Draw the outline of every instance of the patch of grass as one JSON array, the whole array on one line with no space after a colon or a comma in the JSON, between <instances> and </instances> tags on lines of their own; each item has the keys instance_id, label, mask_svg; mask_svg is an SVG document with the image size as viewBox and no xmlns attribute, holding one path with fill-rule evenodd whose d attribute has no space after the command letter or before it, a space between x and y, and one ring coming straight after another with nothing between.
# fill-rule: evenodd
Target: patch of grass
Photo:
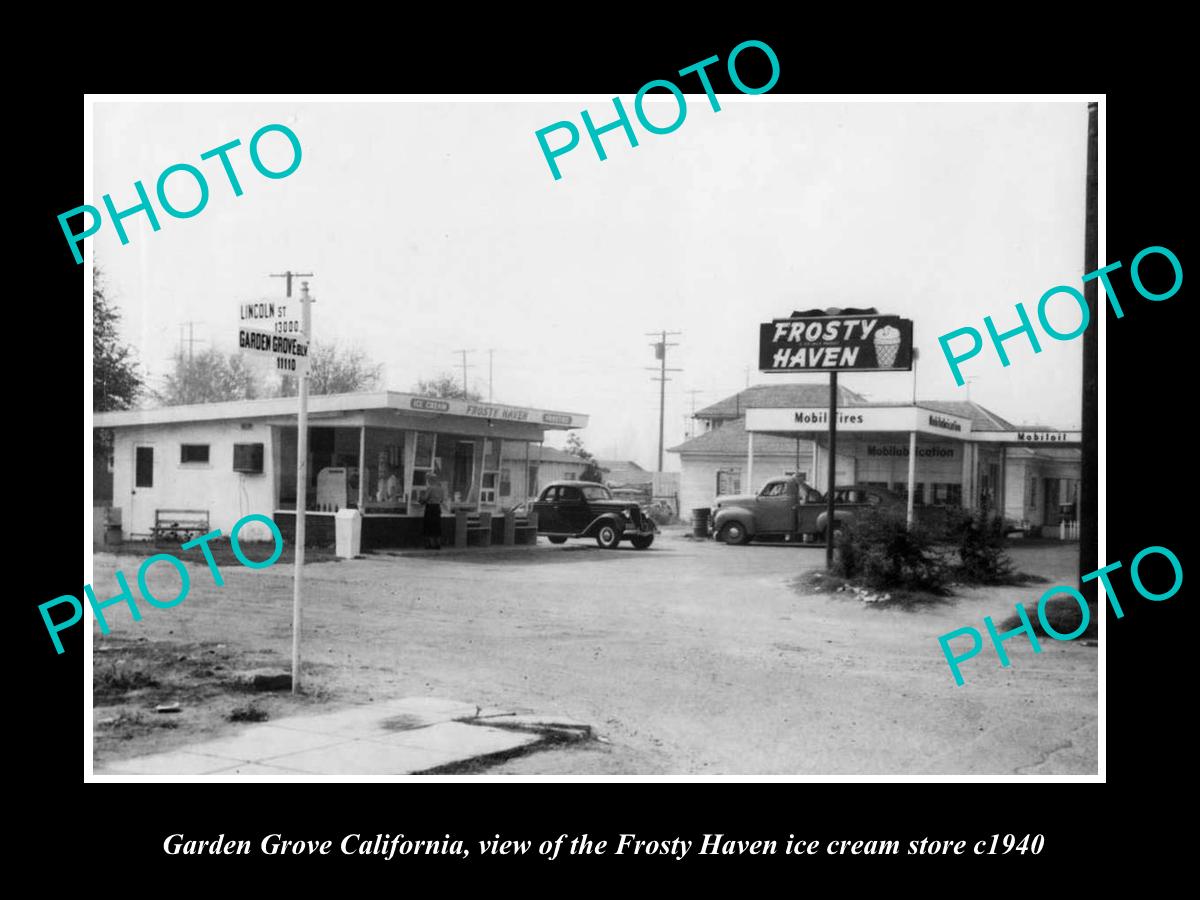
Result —
<instances>
[{"instance_id":1,"label":"patch of grass","mask_svg":"<svg viewBox=\"0 0 1200 900\"><path fill-rule=\"evenodd\" d=\"M165 540L160 543L149 541L126 541L119 544L105 546L97 549L108 553L146 557L160 553L168 553L186 562L190 562L207 568L208 564L200 547L184 551L179 546L184 541L174 542ZM241 567L241 563L234 554L227 535L207 542L218 568ZM267 542L242 541L239 545L247 558L256 561L268 559L274 550L274 545ZM340 561L331 547L305 547L305 565ZM271 567L294 563L294 542L286 542L279 559Z\"/></svg>"},{"instance_id":2,"label":"patch of grass","mask_svg":"<svg viewBox=\"0 0 1200 900\"><path fill-rule=\"evenodd\" d=\"M849 579L837 575L816 571L803 573L792 585L804 593L825 593L835 597L842 597L849 600L855 600L876 608L897 608L913 611L919 608L951 602L947 590L940 593L908 589L879 590L868 588ZM876 599L868 601L863 599L864 594Z\"/></svg>"},{"instance_id":3,"label":"patch of grass","mask_svg":"<svg viewBox=\"0 0 1200 900\"><path fill-rule=\"evenodd\" d=\"M951 587L955 584L973 585L980 584L995 586L1019 586L1048 583L1049 579L1039 575L1013 570L992 580L981 581L971 575L973 574L960 566L951 568Z\"/></svg>"},{"instance_id":4,"label":"patch of grass","mask_svg":"<svg viewBox=\"0 0 1200 900\"><path fill-rule=\"evenodd\" d=\"M1083 614L1076 600L1067 596L1052 598L1045 604L1044 611L1047 622L1052 629L1061 635L1073 633L1082 622ZM1085 631L1076 640L1094 639L1098 639L1097 609L1093 604L1088 603L1089 622ZM1037 603L1025 607L1026 613L1038 636L1047 640L1055 640L1043 628L1037 613ZM1020 618L1014 613L1005 620L999 627L1002 632L1023 626Z\"/></svg>"},{"instance_id":5,"label":"patch of grass","mask_svg":"<svg viewBox=\"0 0 1200 900\"><path fill-rule=\"evenodd\" d=\"M269 720L269 714L264 710L253 704L248 704L233 708L226 717L229 722L262 722Z\"/></svg>"},{"instance_id":6,"label":"patch of grass","mask_svg":"<svg viewBox=\"0 0 1200 900\"><path fill-rule=\"evenodd\" d=\"M132 691L159 687L159 681L140 667L120 665L120 661L115 661L105 666L96 666L93 675L93 688L95 696L114 696L123 695Z\"/></svg>"},{"instance_id":7,"label":"patch of grass","mask_svg":"<svg viewBox=\"0 0 1200 900\"><path fill-rule=\"evenodd\" d=\"M178 720L169 716L157 715L148 717L139 712L123 712L111 719L97 718L95 727L111 739L126 740L144 736L158 729L176 729L179 725Z\"/></svg>"}]
</instances>

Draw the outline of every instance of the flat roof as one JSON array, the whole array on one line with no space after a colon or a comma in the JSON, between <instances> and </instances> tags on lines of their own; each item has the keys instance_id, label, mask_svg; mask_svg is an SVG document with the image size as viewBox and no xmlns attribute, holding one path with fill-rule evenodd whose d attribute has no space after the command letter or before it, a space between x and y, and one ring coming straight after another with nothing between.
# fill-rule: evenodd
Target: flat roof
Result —
<instances>
[{"instance_id":1,"label":"flat roof","mask_svg":"<svg viewBox=\"0 0 1200 900\"><path fill-rule=\"evenodd\" d=\"M309 396L308 411L313 414L376 410L390 410L458 416L533 425L546 429L570 430L587 426L588 416L584 414L459 399L443 399L390 391L317 395ZM93 413L93 428L115 428L192 422L296 416L298 399L292 397L243 400Z\"/></svg>"}]
</instances>

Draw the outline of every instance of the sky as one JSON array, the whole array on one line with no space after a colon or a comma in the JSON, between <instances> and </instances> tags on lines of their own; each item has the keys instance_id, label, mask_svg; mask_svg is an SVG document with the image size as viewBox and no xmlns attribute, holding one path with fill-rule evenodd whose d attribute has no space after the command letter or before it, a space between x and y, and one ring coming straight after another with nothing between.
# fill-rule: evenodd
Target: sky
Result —
<instances>
[{"instance_id":1,"label":"sky","mask_svg":"<svg viewBox=\"0 0 1200 900\"><path fill-rule=\"evenodd\" d=\"M587 108L598 126L615 118L611 98L506 102L97 102L94 108L93 205L109 192L118 211L136 204L135 179L152 195L160 172L181 161L199 167L210 186L209 204L194 217L175 220L156 207L162 229L155 233L141 213L123 220L131 243L122 246L110 221L89 241L122 319L122 334L155 384L169 368L189 321L198 349L237 350L237 305L254 300L283 298L283 280L267 277L287 269L312 273L314 339L358 345L385 368L386 388L407 392L422 378L460 370L465 348L471 387L489 395L489 358L494 401L590 415L580 438L595 455L656 467L659 403L651 331L673 331L666 396L665 445L683 441L690 413L751 384L827 381L828 375L776 375L757 372L758 324L799 309L862 306L913 319L919 399L974 400L1015 423L1079 428L1082 342L1042 339L1039 355L1023 337L1005 343L1012 364L1005 369L990 348L962 367L969 384L957 387L936 338L991 315L1000 331L1017 326L1018 301L1036 322L1036 302L1051 286L1079 286L1083 268L1086 114L1084 103L857 103L719 95L720 113L701 95L688 95L685 122L672 134L651 135L633 119L639 145L632 148L620 128L602 136L609 159L598 160L578 114ZM275 181L257 174L248 156L249 139L263 124L283 123L296 133L304 155L295 173ZM912 400L912 373L843 373L840 383L876 401ZM563 178L553 179L534 132L563 119L576 123L581 144L557 159ZM236 198L217 159L201 162L199 154L237 138L243 143L229 154L244 192ZM260 144L265 165L282 170L292 158L285 137L271 133ZM186 175L172 175L167 195L179 209L193 206L199 191ZM1079 311L1060 297L1049 318L1060 331L1074 330ZM647 101L650 120L666 124L676 114L675 100ZM678 470L678 456L667 453L663 468Z\"/></svg>"}]
</instances>

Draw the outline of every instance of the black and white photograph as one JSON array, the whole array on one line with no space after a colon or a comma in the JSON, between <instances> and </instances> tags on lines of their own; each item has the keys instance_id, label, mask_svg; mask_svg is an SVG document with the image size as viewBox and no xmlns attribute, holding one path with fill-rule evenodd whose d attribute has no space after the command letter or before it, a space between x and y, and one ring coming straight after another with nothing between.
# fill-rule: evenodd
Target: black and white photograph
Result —
<instances>
[{"instance_id":1,"label":"black and white photograph","mask_svg":"<svg viewBox=\"0 0 1200 900\"><path fill-rule=\"evenodd\" d=\"M1091 343L1111 301L1096 164L1105 139L1094 96L803 96L770 90L773 54L751 44L728 71L726 47L703 82L693 70L634 96L89 96L85 205L62 217L62 252L86 281L93 314L87 458L90 526L89 588L42 609L48 646L82 629L91 708L85 709L88 781L582 780L756 778L1103 781L1101 620L1109 600L1075 590L1095 564L1105 420L1088 423L1104 383ZM1168 294L1179 259L1152 244L1110 277L1127 308ZM1147 592L1167 594L1173 556L1139 560Z\"/></svg>"}]
</instances>

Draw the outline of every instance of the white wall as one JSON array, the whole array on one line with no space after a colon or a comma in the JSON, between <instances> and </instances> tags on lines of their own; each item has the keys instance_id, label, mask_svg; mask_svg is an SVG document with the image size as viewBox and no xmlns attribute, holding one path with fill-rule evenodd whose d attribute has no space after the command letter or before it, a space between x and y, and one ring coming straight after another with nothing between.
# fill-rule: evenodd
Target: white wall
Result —
<instances>
[{"instance_id":1,"label":"white wall","mask_svg":"<svg viewBox=\"0 0 1200 900\"><path fill-rule=\"evenodd\" d=\"M741 474L741 494L755 494L767 480L796 470L796 456L793 452L786 454L755 454L752 486L747 480L746 457L716 456L681 454L681 468L679 486L679 515L686 521L690 521L692 509L711 507L715 501L718 469L737 469ZM813 465L811 451L803 448L800 455L800 470L809 474L811 480ZM844 459L839 452L838 459L839 478L848 477L853 471L853 460Z\"/></svg>"},{"instance_id":2,"label":"white wall","mask_svg":"<svg viewBox=\"0 0 1200 900\"><path fill-rule=\"evenodd\" d=\"M1019 459L1015 460L1010 457L1007 462L1004 478L1004 497L1003 510L1005 516L1017 520L1028 519L1032 522L1034 510L1028 509L1026 505L1029 494L1028 478L1029 478L1027 461Z\"/></svg>"},{"instance_id":3,"label":"white wall","mask_svg":"<svg viewBox=\"0 0 1200 900\"><path fill-rule=\"evenodd\" d=\"M270 426L258 423L218 422L202 422L116 429L114 447L113 506L121 508L123 537L129 538L130 534L149 535L157 509L192 509L209 511L210 529L219 529L227 536L236 520L255 512L271 517L275 509L275 457ZM244 474L233 471L233 447L234 443L260 443L264 445L263 474ZM153 446L153 487L134 488L135 446ZM209 444L209 463L180 463L180 445L185 444ZM254 522L244 527L238 536L245 540L271 540L271 533L265 524Z\"/></svg>"}]
</instances>

